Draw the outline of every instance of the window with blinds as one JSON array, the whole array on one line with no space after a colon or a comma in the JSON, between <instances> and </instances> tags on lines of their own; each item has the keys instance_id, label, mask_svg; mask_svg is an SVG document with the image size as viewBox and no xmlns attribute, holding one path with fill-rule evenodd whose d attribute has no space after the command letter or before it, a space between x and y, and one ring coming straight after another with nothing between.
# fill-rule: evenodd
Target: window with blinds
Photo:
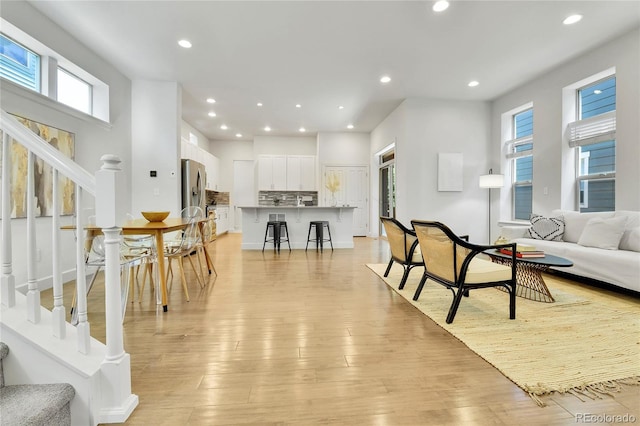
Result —
<instances>
[{"instance_id":1,"label":"window with blinds","mask_svg":"<svg viewBox=\"0 0 640 426\"><path fill-rule=\"evenodd\" d=\"M569 145L576 150L577 170L578 201L580 212L609 211L615 210L616 115L616 79L614 75L581 88L577 92L578 120L568 125Z\"/></svg>"},{"instance_id":2,"label":"window with blinds","mask_svg":"<svg viewBox=\"0 0 640 426\"><path fill-rule=\"evenodd\" d=\"M533 169L533 108L528 109L514 114L512 118L513 139L506 142L506 157L511 161L512 169L512 215L514 220L529 220L532 212L532 191Z\"/></svg>"},{"instance_id":3,"label":"window with blinds","mask_svg":"<svg viewBox=\"0 0 640 426\"><path fill-rule=\"evenodd\" d=\"M6 79L29 89L40 92L40 56L31 51L3 34L0 34L0 76Z\"/></svg>"}]
</instances>

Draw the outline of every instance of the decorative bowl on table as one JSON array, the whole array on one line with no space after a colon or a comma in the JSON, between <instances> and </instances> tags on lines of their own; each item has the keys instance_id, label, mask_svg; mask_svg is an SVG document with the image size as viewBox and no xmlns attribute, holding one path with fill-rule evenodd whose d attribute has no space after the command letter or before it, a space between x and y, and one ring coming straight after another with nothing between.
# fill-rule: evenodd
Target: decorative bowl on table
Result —
<instances>
[{"instance_id":1,"label":"decorative bowl on table","mask_svg":"<svg viewBox=\"0 0 640 426\"><path fill-rule=\"evenodd\" d=\"M161 222L165 220L169 215L171 213L168 211L144 211L140 213L142 214L142 216L150 222Z\"/></svg>"}]
</instances>

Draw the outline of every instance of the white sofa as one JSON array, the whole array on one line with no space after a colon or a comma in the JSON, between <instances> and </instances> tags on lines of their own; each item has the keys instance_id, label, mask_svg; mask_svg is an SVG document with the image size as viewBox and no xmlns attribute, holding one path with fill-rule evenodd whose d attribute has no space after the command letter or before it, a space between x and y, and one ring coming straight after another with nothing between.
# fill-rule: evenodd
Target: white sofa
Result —
<instances>
[{"instance_id":1,"label":"white sofa","mask_svg":"<svg viewBox=\"0 0 640 426\"><path fill-rule=\"evenodd\" d=\"M553 241L531 238L527 226L501 226L501 232L503 237L510 241L531 245L547 253L570 259L575 266L567 268L557 268L558 271L593 279L638 292L640 292L640 212L628 211L585 213L563 210L554 210L549 217L564 218L564 230L560 241ZM620 242L615 244L617 236ZM619 229L621 223L623 228Z\"/></svg>"}]
</instances>

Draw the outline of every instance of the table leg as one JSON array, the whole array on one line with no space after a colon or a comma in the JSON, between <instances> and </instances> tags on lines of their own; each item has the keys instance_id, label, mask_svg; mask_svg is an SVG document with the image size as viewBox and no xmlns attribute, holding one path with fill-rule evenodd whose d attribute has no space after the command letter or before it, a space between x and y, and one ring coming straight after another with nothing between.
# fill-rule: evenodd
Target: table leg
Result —
<instances>
[{"instance_id":1,"label":"table leg","mask_svg":"<svg viewBox=\"0 0 640 426\"><path fill-rule=\"evenodd\" d=\"M156 231L155 234L159 275L160 289L162 301L163 309L164 313L168 311L167 294L167 287L165 271L164 252L163 231Z\"/></svg>"},{"instance_id":2,"label":"table leg","mask_svg":"<svg viewBox=\"0 0 640 426\"><path fill-rule=\"evenodd\" d=\"M550 303L555 301L544 281L542 274L550 268L546 265L543 265L525 262L516 262L516 295L520 297L535 301ZM511 260L495 257L491 257L494 262L510 266ZM495 287L503 291L507 290L501 287Z\"/></svg>"}]
</instances>

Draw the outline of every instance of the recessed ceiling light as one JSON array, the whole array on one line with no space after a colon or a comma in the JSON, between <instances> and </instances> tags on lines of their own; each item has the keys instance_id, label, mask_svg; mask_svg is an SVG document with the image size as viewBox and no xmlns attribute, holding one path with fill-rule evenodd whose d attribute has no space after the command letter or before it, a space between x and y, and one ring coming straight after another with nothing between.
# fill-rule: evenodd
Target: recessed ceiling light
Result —
<instances>
[{"instance_id":1,"label":"recessed ceiling light","mask_svg":"<svg viewBox=\"0 0 640 426\"><path fill-rule=\"evenodd\" d=\"M390 77L385 75L380 78L380 82L383 83L387 83L391 81L391 78Z\"/></svg>"},{"instance_id":2,"label":"recessed ceiling light","mask_svg":"<svg viewBox=\"0 0 640 426\"><path fill-rule=\"evenodd\" d=\"M602 92L601 90L597 89L592 93L597 94L601 94Z\"/></svg>"},{"instance_id":3,"label":"recessed ceiling light","mask_svg":"<svg viewBox=\"0 0 640 426\"><path fill-rule=\"evenodd\" d=\"M208 116L211 117L216 117L216 113L212 111L208 113Z\"/></svg>"},{"instance_id":4,"label":"recessed ceiling light","mask_svg":"<svg viewBox=\"0 0 640 426\"><path fill-rule=\"evenodd\" d=\"M582 15L576 14L569 16L563 20L563 24L568 25L570 25L578 22L582 19Z\"/></svg>"},{"instance_id":5,"label":"recessed ceiling light","mask_svg":"<svg viewBox=\"0 0 640 426\"><path fill-rule=\"evenodd\" d=\"M190 48L192 47L192 43L189 41L185 39L181 39L183 40L179 40L178 43L181 47L186 48Z\"/></svg>"},{"instance_id":6,"label":"recessed ceiling light","mask_svg":"<svg viewBox=\"0 0 640 426\"><path fill-rule=\"evenodd\" d=\"M474 80L474 81L469 82L468 85L470 87L475 87L479 85L479 82Z\"/></svg>"},{"instance_id":7,"label":"recessed ceiling light","mask_svg":"<svg viewBox=\"0 0 640 426\"><path fill-rule=\"evenodd\" d=\"M266 132L270 132L271 130L272 129L268 126L265 126L264 129Z\"/></svg>"},{"instance_id":8,"label":"recessed ceiling light","mask_svg":"<svg viewBox=\"0 0 640 426\"><path fill-rule=\"evenodd\" d=\"M442 1L436 1L432 7L433 11L437 12L441 12L445 10L449 7L449 2L445 0L440 0Z\"/></svg>"},{"instance_id":9,"label":"recessed ceiling light","mask_svg":"<svg viewBox=\"0 0 640 426\"><path fill-rule=\"evenodd\" d=\"M227 125L223 124L219 127L221 128L219 129L226 130L228 129Z\"/></svg>"},{"instance_id":10,"label":"recessed ceiling light","mask_svg":"<svg viewBox=\"0 0 640 426\"><path fill-rule=\"evenodd\" d=\"M300 104L296 104L295 106L296 108L300 108L303 106Z\"/></svg>"},{"instance_id":11,"label":"recessed ceiling light","mask_svg":"<svg viewBox=\"0 0 640 426\"><path fill-rule=\"evenodd\" d=\"M236 133L236 135L235 136L239 138L243 136L242 135L241 133Z\"/></svg>"},{"instance_id":12,"label":"recessed ceiling light","mask_svg":"<svg viewBox=\"0 0 640 426\"><path fill-rule=\"evenodd\" d=\"M262 107L263 105L263 103L259 102L257 104L258 107Z\"/></svg>"},{"instance_id":13,"label":"recessed ceiling light","mask_svg":"<svg viewBox=\"0 0 640 426\"><path fill-rule=\"evenodd\" d=\"M347 127L349 129L353 129L354 127L354 125L352 124L348 124Z\"/></svg>"},{"instance_id":14,"label":"recessed ceiling light","mask_svg":"<svg viewBox=\"0 0 640 426\"><path fill-rule=\"evenodd\" d=\"M344 109L344 105L343 107L342 105L337 108L341 110Z\"/></svg>"},{"instance_id":15,"label":"recessed ceiling light","mask_svg":"<svg viewBox=\"0 0 640 426\"><path fill-rule=\"evenodd\" d=\"M216 100L212 98L208 98L207 97L206 102L212 104L216 103Z\"/></svg>"},{"instance_id":16,"label":"recessed ceiling light","mask_svg":"<svg viewBox=\"0 0 640 426\"><path fill-rule=\"evenodd\" d=\"M304 127L300 127L299 130L299 132L306 132L306 129Z\"/></svg>"}]
</instances>

